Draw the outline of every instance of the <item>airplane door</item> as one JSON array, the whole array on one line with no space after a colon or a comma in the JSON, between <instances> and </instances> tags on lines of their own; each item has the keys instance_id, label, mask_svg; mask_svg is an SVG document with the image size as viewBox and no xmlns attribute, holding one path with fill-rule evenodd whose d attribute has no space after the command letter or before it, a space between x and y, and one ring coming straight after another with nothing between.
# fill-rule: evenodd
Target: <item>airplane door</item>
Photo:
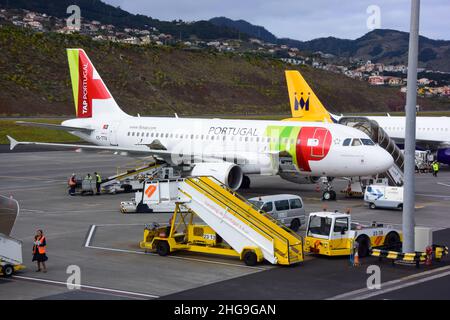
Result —
<instances>
[{"instance_id":1,"label":"airplane door","mask_svg":"<svg viewBox=\"0 0 450 320\"><path fill-rule=\"evenodd\" d=\"M322 128L315 128L313 138L310 138L309 144L311 148L311 156L314 157L319 158L323 158L325 155L325 141L327 140L327 136L329 133L328 129Z\"/></svg>"},{"instance_id":2,"label":"airplane door","mask_svg":"<svg viewBox=\"0 0 450 320\"><path fill-rule=\"evenodd\" d=\"M112 146L118 146L118 141L117 141L119 125L119 122L115 122L110 125L109 124L108 131L109 129L108 134L111 147Z\"/></svg>"}]
</instances>

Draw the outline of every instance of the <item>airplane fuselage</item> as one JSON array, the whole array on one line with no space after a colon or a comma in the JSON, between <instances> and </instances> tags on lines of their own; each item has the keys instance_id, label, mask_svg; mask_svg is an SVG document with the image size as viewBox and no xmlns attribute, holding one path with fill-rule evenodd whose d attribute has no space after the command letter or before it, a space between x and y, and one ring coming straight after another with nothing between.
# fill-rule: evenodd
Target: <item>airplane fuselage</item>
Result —
<instances>
[{"instance_id":1,"label":"airplane fuselage","mask_svg":"<svg viewBox=\"0 0 450 320\"><path fill-rule=\"evenodd\" d=\"M209 119L150 117L130 117L111 119L88 118L67 120L63 125L96 129L90 134L74 133L86 141L103 146L116 146L124 149L161 150L172 156L159 155L172 165L191 160L209 162L214 157L217 162L217 155L222 156L220 160L239 164L245 173L274 174L278 172L280 157L290 157L298 174L308 176L331 176L335 177L368 175L381 172L392 166L392 157L383 149L376 145L371 145L369 137L358 130L340 125L328 123L305 122L299 123L280 121ZM362 144L345 146L342 141L349 139L358 139Z\"/></svg>"}]
</instances>

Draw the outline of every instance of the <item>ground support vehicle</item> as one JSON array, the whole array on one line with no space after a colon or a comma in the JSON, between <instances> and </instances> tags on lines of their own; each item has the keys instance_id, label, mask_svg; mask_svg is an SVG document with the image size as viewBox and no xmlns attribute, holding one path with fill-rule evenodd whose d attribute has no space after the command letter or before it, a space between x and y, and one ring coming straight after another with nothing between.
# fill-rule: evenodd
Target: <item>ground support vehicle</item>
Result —
<instances>
[{"instance_id":1,"label":"ground support vehicle","mask_svg":"<svg viewBox=\"0 0 450 320\"><path fill-rule=\"evenodd\" d=\"M402 234L391 226L385 226L375 222L369 226L365 226L361 224L352 222L349 214L337 212L322 211L310 213L306 230L306 235L304 239L304 252L306 252L329 256L336 256L351 255L357 249L359 257L364 257L370 255L370 249L378 247L389 248L393 250L401 248Z\"/></svg>"},{"instance_id":2,"label":"ground support vehicle","mask_svg":"<svg viewBox=\"0 0 450 320\"><path fill-rule=\"evenodd\" d=\"M25 268L23 264L22 255L22 242L4 234L0 233L0 275L8 277L13 275L16 272Z\"/></svg>"},{"instance_id":3,"label":"ground support vehicle","mask_svg":"<svg viewBox=\"0 0 450 320\"><path fill-rule=\"evenodd\" d=\"M155 250L159 255L163 256L176 251L189 251L238 257L250 266L267 259L272 264L290 265L303 261L302 238L287 227L283 226L268 214L258 209L245 199L214 178L205 176L169 180L163 181L146 181L143 189L148 202L174 202L177 206L168 227L160 227L156 224L145 228L143 239L140 243L140 247L146 250ZM182 206L186 212L181 211Z\"/></svg>"}]
</instances>

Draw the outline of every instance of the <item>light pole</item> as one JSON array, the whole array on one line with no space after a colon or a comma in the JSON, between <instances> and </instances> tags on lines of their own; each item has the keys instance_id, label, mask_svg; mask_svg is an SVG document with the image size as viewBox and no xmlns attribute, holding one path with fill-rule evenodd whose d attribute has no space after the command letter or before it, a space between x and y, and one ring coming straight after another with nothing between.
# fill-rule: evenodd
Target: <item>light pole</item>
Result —
<instances>
[{"instance_id":1,"label":"light pole","mask_svg":"<svg viewBox=\"0 0 450 320\"><path fill-rule=\"evenodd\" d=\"M409 41L407 87L407 92L405 112L406 116L405 137L405 145L404 185L404 201L402 218L403 222L403 252L415 252L415 235L414 231L415 223L414 217L415 213L415 156L416 134L416 112L417 90L417 75L418 53L419 29L420 0L411 0L411 7L410 30Z\"/></svg>"}]
</instances>

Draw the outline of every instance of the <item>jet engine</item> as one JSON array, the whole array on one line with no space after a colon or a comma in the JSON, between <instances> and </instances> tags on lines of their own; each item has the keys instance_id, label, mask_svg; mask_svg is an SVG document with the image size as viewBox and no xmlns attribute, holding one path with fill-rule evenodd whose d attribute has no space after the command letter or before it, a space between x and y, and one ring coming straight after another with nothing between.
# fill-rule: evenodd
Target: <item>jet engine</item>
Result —
<instances>
[{"instance_id":1,"label":"jet engine","mask_svg":"<svg viewBox=\"0 0 450 320\"><path fill-rule=\"evenodd\" d=\"M233 163L227 162L220 162L216 163L212 162L213 163L199 163L195 164L191 172L191 176L212 176L232 189L236 190L240 187L243 180L243 172L241 168L237 165Z\"/></svg>"},{"instance_id":2,"label":"jet engine","mask_svg":"<svg viewBox=\"0 0 450 320\"><path fill-rule=\"evenodd\" d=\"M440 148L442 149L438 149L437 154L437 161L444 164L450 164L450 148Z\"/></svg>"}]
</instances>

